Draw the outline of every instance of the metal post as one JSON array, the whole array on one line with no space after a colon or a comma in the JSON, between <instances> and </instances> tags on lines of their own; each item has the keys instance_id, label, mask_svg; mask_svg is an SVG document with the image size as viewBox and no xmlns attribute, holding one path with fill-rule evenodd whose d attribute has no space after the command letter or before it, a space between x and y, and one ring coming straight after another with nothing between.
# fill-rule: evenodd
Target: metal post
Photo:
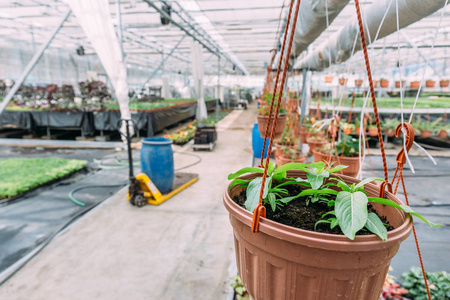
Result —
<instances>
[{"instance_id":1,"label":"metal post","mask_svg":"<svg viewBox=\"0 0 450 300\"><path fill-rule=\"evenodd\" d=\"M37 53L36 53L28 64L20 77L13 86L8 93L3 101L0 105L0 115L4 111L7 105L20 87L39 60L44 52L52 41L70 15L72 11L69 9L49 37L41 47Z\"/></svg>"},{"instance_id":2,"label":"metal post","mask_svg":"<svg viewBox=\"0 0 450 300\"><path fill-rule=\"evenodd\" d=\"M310 71L303 69L302 72L303 78L302 89L301 102L300 123L299 125L301 129L301 127L303 123L303 120L308 112L309 98L310 92L307 91L310 87L310 80L309 76ZM302 141L299 137L299 145L302 145Z\"/></svg>"},{"instance_id":3,"label":"metal post","mask_svg":"<svg viewBox=\"0 0 450 300\"><path fill-rule=\"evenodd\" d=\"M218 56L218 62L217 85L217 91L216 108L216 119L218 119L219 108L220 94L220 56Z\"/></svg>"}]
</instances>

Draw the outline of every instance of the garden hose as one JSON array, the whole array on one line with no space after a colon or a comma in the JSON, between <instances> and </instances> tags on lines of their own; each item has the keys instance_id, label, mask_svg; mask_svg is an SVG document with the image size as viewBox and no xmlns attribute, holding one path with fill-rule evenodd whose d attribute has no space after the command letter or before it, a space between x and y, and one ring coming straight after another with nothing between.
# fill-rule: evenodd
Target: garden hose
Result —
<instances>
[{"instance_id":1,"label":"garden hose","mask_svg":"<svg viewBox=\"0 0 450 300\"><path fill-rule=\"evenodd\" d=\"M73 195L75 193L83 189L92 188L112 187L115 187L124 186L128 184L128 182L126 182L121 184L107 185L92 185L79 187L74 189L69 192L68 196L71 201L78 205L83 207L87 205L86 204L76 199Z\"/></svg>"}]
</instances>

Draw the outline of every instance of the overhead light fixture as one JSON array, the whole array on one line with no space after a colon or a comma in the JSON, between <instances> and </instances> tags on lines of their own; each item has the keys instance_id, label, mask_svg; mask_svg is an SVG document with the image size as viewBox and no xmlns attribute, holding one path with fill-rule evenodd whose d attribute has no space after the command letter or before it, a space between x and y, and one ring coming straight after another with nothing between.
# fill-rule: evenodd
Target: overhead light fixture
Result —
<instances>
[{"instance_id":1,"label":"overhead light fixture","mask_svg":"<svg viewBox=\"0 0 450 300\"><path fill-rule=\"evenodd\" d=\"M168 15L171 16L171 7L169 5L163 4L164 5L160 8ZM160 16L161 24L165 25L169 25L170 23L170 19L165 17L162 13Z\"/></svg>"}]
</instances>

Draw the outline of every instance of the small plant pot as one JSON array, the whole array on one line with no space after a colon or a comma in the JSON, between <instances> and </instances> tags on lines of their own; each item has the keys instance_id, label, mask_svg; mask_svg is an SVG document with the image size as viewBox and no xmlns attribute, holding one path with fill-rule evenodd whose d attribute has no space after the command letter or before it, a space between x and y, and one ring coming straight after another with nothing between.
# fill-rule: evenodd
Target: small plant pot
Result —
<instances>
[{"instance_id":1,"label":"small plant pot","mask_svg":"<svg viewBox=\"0 0 450 300\"><path fill-rule=\"evenodd\" d=\"M446 138L448 135L448 134L447 130L442 129L442 130L439 131L438 136L442 138Z\"/></svg>"},{"instance_id":2,"label":"small plant pot","mask_svg":"<svg viewBox=\"0 0 450 300\"><path fill-rule=\"evenodd\" d=\"M346 128L342 128L344 129L342 130L344 134L349 135L353 132L353 129L350 127L344 127Z\"/></svg>"},{"instance_id":3,"label":"small plant pot","mask_svg":"<svg viewBox=\"0 0 450 300\"><path fill-rule=\"evenodd\" d=\"M228 210L233 231L237 268L243 282L252 299L263 300L316 300L321 299L378 300L392 259L398 251L401 243L410 235L412 228L412 219L399 209L373 203L374 208L396 228L388 233L388 242L383 242L375 235L357 235L353 241L342 235L328 234L294 228L262 217L259 224L259 232L254 234L251 230L253 214L235 203L232 199L243 191L243 187L235 186L231 188L228 186L224 193L223 200L224 206ZM364 187L369 197L378 197L379 186L369 183ZM301 171L290 171L287 176L306 178L306 173ZM347 184L357 184L361 180L340 175ZM400 200L388 191L386 197L401 205ZM252 179L260 174L248 174L241 179ZM336 174L330 177L337 178Z\"/></svg>"},{"instance_id":4,"label":"small plant pot","mask_svg":"<svg viewBox=\"0 0 450 300\"><path fill-rule=\"evenodd\" d=\"M355 134L359 136L361 132L361 131L360 127L355 127Z\"/></svg>"},{"instance_id":5,"label":"small plant pot","mask_svg":"<svg viewBox=\"0 0 450 300\"><path fill-rule=\"evenodd\" d=\"M450 80L440 80L440 81L439 83L441 88L445 88L449 87L450 83Z\"/></svg>"},{"instance_id":6,"label":"small plant pot","mask_svg":"<svg viewBox=\"0 0 450 300\"><path fill-rule=\"evenodd\" d=\"M420 137L423 138L429 138L431 135L431 130L420 130Z\"/></svg>"},{"instance_id":7,"label":"small plant pot","mask_svg":"<svg viewBox=\"0 0 450 300\"><path fill-rule=\"evenodd\" d=\"M314 160L317 162L320 161L324 161L328 163L334 163L337 165L344 165L348 166L348 167L340 172L338 173L345 175L353 177L356 177L359 171L360 164L359 161L359 156L353 157L349 157L337 156L324 153L318 151L317 150L315 154L313 151L314 156Z\"/></svg>"},{"instance_id":8,"label":"small plant pot","mask_svg":"<svg viewBox=\"0 0 450 300\"><path fill-rule=\"evenodd\" d=\"M339 84L343 86L347 84L348 80L349 79L343 78L339 78Z\"/></svg>"},{"instance_id":9,"label":"small plant pot","mask_svg":"<svg viewBox=\"0 0 450 300\"><path fill-rule=\"evenodd\" d=\"M355 80L355 86L357 87L361 87L363 83L363 80L359 79Z\"/></svg>"},{"instance_id":10,"label":"small plant pot","mask_svg":"<svg viewBox=\"0 0 450 300\"><path fill-rule=\"evenodd\" d=\"M278 143L280 142L275 142L275 153L283 151L282 150L282 148L287 148L294 149L295 146L293 145L285 145Z\"/></svg>"},{"instance_id":11,"label":"small plant pot","mask_svg":"<svg viewBox=\"0 0 450 300\"><path fill-rule=\"evenodd\" d=\"M310 132L306 130L300 130L300 138L302 142L302 143L306 143L307 139L308 137L309 139Z\"/></svg>"},{"instance_id":12,"label":"small plant pot","mask_svg":"<svg viewBox=\"0 0 450 300\"><path fill-rule=\"evenodd\" d=\"M420 81L412 81L410 84L410 88L413 89L418 89L420 86Z\"/></svg>"},{"instance_id":13,"label":"small plant pot","mask_svg":"<svg viewBox=\"0 0 450 300\"><path fill-rule=\"evenodd\" d=\"M298 156L294 159L290 159L283 154L284 153L276 153L275 156L276 163L278 167L285 164L293 162L298 163L302 163L305 161L305 157L301 156Z\"/></svg>"},{"instance_id":14,"label":"small plant pot","mask_svg":"<svg viewBox=\"0 0 450 300\"><path fill-rule=\"evenodd\" d=\"M377 128L368 128L368 135L373 137L378 136L378 132Z\"/></svg>"},{"instance_id":15,"label":"small plant pot","mask_svg":"<svg viewBox=\"0 0 450 300\"><path fill-rule=\"evenodd\" d=\"M375 89L378 85L378 80L373 80L373 86Z\"/></svg>"},{"instance_id":16,"label":"small plant pot","mask_svg":"<svg viewBox=\"0 0 450 300\"><path fill-rule=\"evenodd\" d=\"M334 76L325 76L325 82L328 83L332 83L333 77Z\"/></svg>"},{"instance_id":17,"label":"small plant pot","mask_svg":"<svg viewBox=\"0 0 450 300\"><path fill-rule=\"evenodd\" d=\"M400 81L395 81L395 87L398 88L403 87L405 86L405 82L403 79L400 84Z\"/></svg>"},{"instance_id":18,"label":"small plant pot","mask_svg":"<svg viewBox=\"0 0 450 300\"><path fill-rule=\"evenodd\" d=\"M386 129L385 132L386 136L390 137L394 137L395 135L395 129Z\"/></svg>"},{"instance_id":19,"label":"small plant pot","mask_svg":"<svg viewBox=\"0 0 450 300\"><path fill-rule=\"evenodd\" d=\"M433 88L435 85L436 81L431 80L427 80L425 83L425 86L428 88Z\"/></svg>"},{"instance_id":20,"label":"small plant pot","mask_svg":"<svg viewBox=\"0 0 450 300\"><path fill-rule=\"evenodd\" d=\"M312 152L314 150L322 150L322 149L327 142L325 139L314 139L308 138L307 141L308 146L310 147L310 151Z\"/></svg>"},{"instance_id":21,"label":"small plant pot","mask_svg":"<svg viewBox=\"0 0 450 300\"><path fill-rule=\"evenodd\" d=\"M279 139L281 136L285 126L287 116L285 115L279 115L277 121L277 123L275 129L275 134L274 139ZM258 129L260 133L261 137L264 137L266 127L268 122L269 116L259 115L257 116L258 124ZM270 139L270 133L272 129L273 116L271 119L271 123L268 128L269 132L269 136L268 136Z\"/></svg>"},{"instance_id":22,"label":"small plant pot","mask_svg":"<svg viewBox=\"0 0 450 300\"><path fill-rule=\"evenodd\" d=\"M389 85L389 81L387 80L380 80L380 87L383 88L387 88Z\"/></svg>"}]
</instances>

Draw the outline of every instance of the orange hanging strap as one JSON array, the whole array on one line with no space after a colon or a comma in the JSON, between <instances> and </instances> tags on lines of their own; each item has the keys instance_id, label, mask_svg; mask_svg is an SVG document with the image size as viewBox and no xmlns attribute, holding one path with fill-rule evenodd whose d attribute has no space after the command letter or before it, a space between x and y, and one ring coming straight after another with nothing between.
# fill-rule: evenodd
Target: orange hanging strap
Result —
<instances>
[{"instance_id":1,"label":"orange hanging strap","mask_svg":"<svg viewBox=\"0 0 450 300\"><path fill-rule=\"evenodd\" d=\"M280 93L278 93L278 96L276 108L270 136L268 151L264 167L264 171L262 177L261 187L260 191L259 202L254 211L254 215L251 228L253 233L257 233L259 230L259 223L261 215L265 216L265 208L263 208L263 196L268 167L270 159L270 155L273 142L278 115L281 107L281 103L282 93L284 86L289 66L289 59L292 47L293 39L298 16L299 9L301 0L297 0L292 26L293 30L292 30L289 38L289 42L286 53L285 62L283 69L283 72L280 84ZM277 82L279 76L281 64L283 57L286 39L288 31L286 31L283 42L280 59L279 66L277 72ZM286 28L290 28L290 18L292 10L293 4L295 0L291 0L290 7L288 15L288 19L286 23ZM269 113L269 121L265 131L265 139L267 138L271 115ZM273 101L275 97L276 85L274 91L274 95L272 99L271 111L273 106ZM263 152L265 147L265 142L263 146Z\"/></svg>"}]
</instances>

